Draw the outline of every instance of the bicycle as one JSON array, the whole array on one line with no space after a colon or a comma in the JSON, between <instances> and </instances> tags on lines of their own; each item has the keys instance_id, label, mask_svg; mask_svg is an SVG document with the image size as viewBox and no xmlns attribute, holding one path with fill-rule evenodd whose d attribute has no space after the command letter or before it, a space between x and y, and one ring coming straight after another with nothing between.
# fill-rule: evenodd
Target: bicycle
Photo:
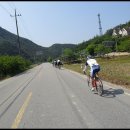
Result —
<instances>
[{"instance_id":1,"label":"bicycle","mask_svg":"<svg viewBox=\"0 0 130 130\"><path fill-rule=\"evenodd\" d=\"M61 69L61 64L58 64L58 68Z\"/></svg>"},{"instance_id":2,"label":"bicycle","mask_svg":"<svg viewBox=\"0 0 130 130\"><path fill-rule=\"evenodd\" d=\"M63 63L61 62L58 63L58 67L60 70L62 66L63 68Z\"/></svg>"},{"instance_id":3,"label":"bicycle","mask_svg":"<svg viewBox=\"0 0 130 130\"><path fill-rule=\"evenodd\" d=\"M102 81L99 77L97 73L95 73L94 77L95 89L98 94L98 95L102 96L103 92L103 85ZM91 89L93 87L92 83L92 79L90 75L89 75L87 79L88 83L88 85Z\"/></svg>"}]
</instances>

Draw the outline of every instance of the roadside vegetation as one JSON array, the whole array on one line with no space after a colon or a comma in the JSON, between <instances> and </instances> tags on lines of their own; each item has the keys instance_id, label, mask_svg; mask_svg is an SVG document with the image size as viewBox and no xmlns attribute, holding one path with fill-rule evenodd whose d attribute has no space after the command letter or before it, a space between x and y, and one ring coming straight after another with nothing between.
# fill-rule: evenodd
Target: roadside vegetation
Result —
<instances>
[{"instance_id":1,"label":"roadside vegetation","mask_svg":"<svg viewBox=\"0 0 130 130\"><path fill-rule=\"evenodd\" d=\"M0 56L0 80L8 77L13 76L22 72L30 68L31 62L27 60L22 57L18 56Z\"/></svg>"}]
</instances>

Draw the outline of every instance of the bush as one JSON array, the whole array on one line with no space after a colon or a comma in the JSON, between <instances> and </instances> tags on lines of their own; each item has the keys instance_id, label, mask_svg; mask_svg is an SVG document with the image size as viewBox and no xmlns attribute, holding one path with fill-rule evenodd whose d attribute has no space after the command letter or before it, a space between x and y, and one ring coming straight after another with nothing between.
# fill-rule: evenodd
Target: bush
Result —
<instances>
[{"instance_id":1,"label":"bush","mask_svg":"<svg viewBox=\"0 0 130 130\"><path fill-rule=\"evenodd\" d=\"M8 75L12 76L13 75L17 74L24 71L29 68L29 67L31 64L31 62L19 56L0 56L0 77L4 77Z\"/></svg>"}]
</instances>

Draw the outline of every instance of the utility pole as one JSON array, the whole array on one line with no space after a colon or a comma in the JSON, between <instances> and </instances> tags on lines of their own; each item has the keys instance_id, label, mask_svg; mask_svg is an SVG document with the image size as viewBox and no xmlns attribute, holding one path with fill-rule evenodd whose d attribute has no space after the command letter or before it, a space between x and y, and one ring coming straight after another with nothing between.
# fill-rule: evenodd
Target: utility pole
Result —
<instances>
[{"instance_id":1,"label":"utility pole","mask_svg":"<svg viewBox=\"0 0 130 130\"><path fill-rule=\"evenodd\" d=\"M100 17L100 14L98 14L99 24L99 28L100 36L102 36L103 32L102 34L102 29Z\"/></svg>"},{"instance_id":2,"label":"utility pole","mask_svg":"<svg viewBox=\"0 0 130 130\"><path fill-rule=\"evenodd\" d=\"M11 17L15 17L16 25L17 32L18 40L17 38L18 43L19 55L21 55L20 43L19 36L18 25L17 20L17 16L20 16L22 15L20 14L17 15L16 12L16 8L15 10L15 16L10 15Z\"/></svg>"},{"instance_id":3,"label":"utility pole","mask_svg":"<svg viewBox=\"0 0 130 130\"><path fill-rule=\"evenodd\" d=\"M112 35L114 37L116 44L116 53L118 51L117 44L117 40L118 36L115 29L114 28Z\"/></svg>"}]
</instances>

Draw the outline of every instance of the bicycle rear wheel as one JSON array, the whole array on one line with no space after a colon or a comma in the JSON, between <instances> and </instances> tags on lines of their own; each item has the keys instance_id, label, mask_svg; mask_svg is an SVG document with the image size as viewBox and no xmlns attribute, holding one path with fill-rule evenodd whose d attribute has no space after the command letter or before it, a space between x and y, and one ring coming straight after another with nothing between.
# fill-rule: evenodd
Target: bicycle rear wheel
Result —
<instances>
[{"instance_id":1,"label":"bicycle rear wheel","mask_svg":"<svg viewBox=\"0 0 130 130\"><path fill-rule=\"evenodd\" d=\"M98 95L102 96L103 92L103 84L100 78L97 78L96 81L97 89Z\"/></svg>"}]
</instances>

